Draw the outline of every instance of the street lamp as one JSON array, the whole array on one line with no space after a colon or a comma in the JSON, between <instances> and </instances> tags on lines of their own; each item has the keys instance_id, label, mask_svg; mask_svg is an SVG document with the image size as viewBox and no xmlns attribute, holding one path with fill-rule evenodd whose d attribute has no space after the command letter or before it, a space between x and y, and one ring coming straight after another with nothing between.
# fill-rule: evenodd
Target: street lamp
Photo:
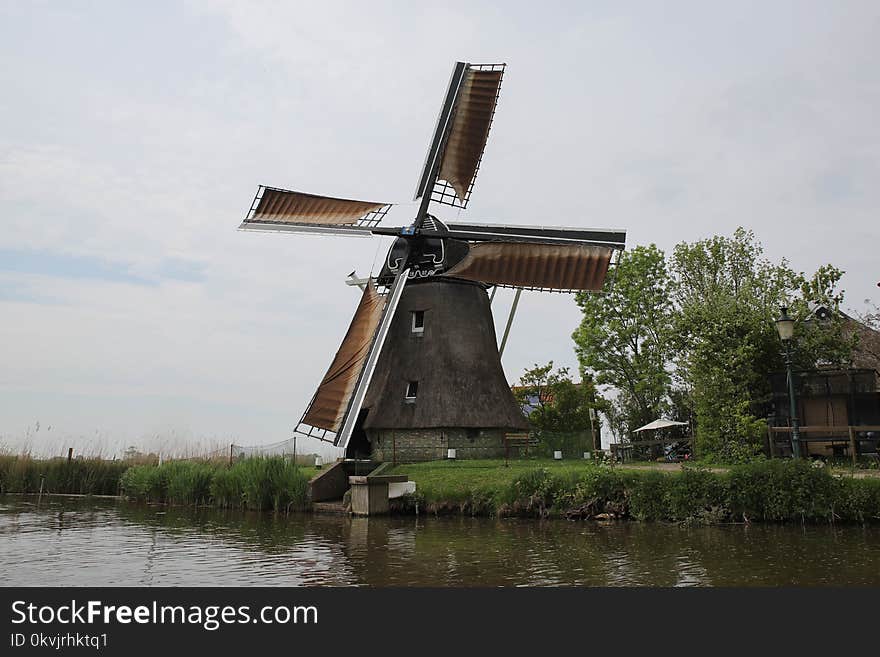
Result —
<instances>
[{"instance_id":1,"label":"street lamp","mask_svg":"<svg viewBox=\"0 0 880 657\"><path fill-rule=\"evenodd\" d=\"M775 323L780 338L784 346L784 356L787 374L787 381L790 405L792 455L796 459L800 458L800 438L796 402L791 364L791 356L790 345L793 335L795 321L787 314L787 307L781 307L781 315Z\"/></svg>"}]
</instances>

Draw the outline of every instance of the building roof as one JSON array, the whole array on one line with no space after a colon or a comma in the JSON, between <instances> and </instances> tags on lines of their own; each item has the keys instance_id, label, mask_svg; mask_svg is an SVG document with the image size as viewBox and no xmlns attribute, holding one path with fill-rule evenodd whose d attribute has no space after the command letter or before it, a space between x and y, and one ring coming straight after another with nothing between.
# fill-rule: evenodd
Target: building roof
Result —
<instances>
[{"instance_id":1,"label":"building roof","mask_svg":"<svg viewBox=\"0 0 880 657\"><path fill-rule=\"evenodd\" d=\"M859 339L853 351L852 364L854 368L871 369L880 372L880 332L868 326L862 322L841 312L843 323L843 329L846 335L851 335L855 334Z\"/></svg>"},{"instance_id":2,"label":"building roof","mask_svg":"<svg viewBox=\"0 0 880 657\"><path fill-rule=\"evenodd\" d=\"M500 361L488 296L482 285L434 277L425 281L409 283L405 288L364 402L368 413L363 425L365 429L493 428L524 431L529 425L508 385ZM413 333L412 313L422 311L424 324L421 332ZM418 383L415 398L408 397L408 384Z\"/></svg>"}]
</instances>

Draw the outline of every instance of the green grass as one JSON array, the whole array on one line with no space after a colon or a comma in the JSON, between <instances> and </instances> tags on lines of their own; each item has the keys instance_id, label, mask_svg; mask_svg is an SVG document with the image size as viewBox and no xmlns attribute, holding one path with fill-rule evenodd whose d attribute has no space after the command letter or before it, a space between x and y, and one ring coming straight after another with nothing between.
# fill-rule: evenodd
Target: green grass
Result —
<instances>
[{"instance_id":1,"label":"green grass","mask_svg":"<svg viewBox=\"0 0 880 657\"><path fill-rule=\"evenodd\" d=\"M662 472L645 468L607 467L581 461L558 461L535 459L511 461L506 468L503 460L471 461L440 461L396 466L391 473L408 475L417 485L417 494L395 503L396 510L493 515L592 517L605 513L631 519L705 523L762 521L837 522L872 522L880 520L880 480L832 476L826 469L812 467L809 462L777 459L733 466L723 471L691 466L676 472Z\"/></svg>"},{"instance_id":2,"label":"green grass","mask_svg":"<svg viewBox=\"0 0 880 657\"><path fill-rule=\"evenodd\" d=\"M579 472L594 466L584 461L564 460L560 461L540 458L513 460L509 460L509 467L505 467L505 459L467 460L448 460L406 464L401 464L392 469L391 474L406 474L426 488L452 491L459 487L491 487L508 482L519 473L540 468L546 468L555 472Z\"/></svg>"}]
</instances>

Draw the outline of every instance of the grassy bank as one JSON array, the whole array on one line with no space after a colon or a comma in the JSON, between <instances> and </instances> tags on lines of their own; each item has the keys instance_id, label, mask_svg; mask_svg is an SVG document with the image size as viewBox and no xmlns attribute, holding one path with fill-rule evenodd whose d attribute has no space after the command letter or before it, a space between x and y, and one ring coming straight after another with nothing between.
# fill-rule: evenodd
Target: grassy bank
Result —
<instances>
[{"instance_id":1,"label":"grassy bank","mask_svg":"<svg viewBox=\"0 0 880 657\"><path fill-rule=\"evenodd\" d=\"M395 502L395 510L403 512L454 513L481 515L584 518L609 517L701 523L768 521L773 522L880 522L880 480L832 476L824 469L813 467L807 461L797 462L777 459L733 466L721 473L691 466L675 473L594 466L580 462L514 461L506 468L503 461L442 461L396 466L394 474L406 474L417 483L417 494Z\"/></svg>"},{"instance_id":2,"label":"grassy bank","mask_svg":"<svg viewBox=\"0 0 880 657\"><path fill-rule=\"evenodd\" d=\"M304 469L281 457L253 457L238 461L231 466L213 462L183 461L171 461L159 466L149 465L131 467L122 475L121 482L124 495L136 501L182 505L209 505L223 508L282 511L305 509L308 505L308 486L309 474Z\"/></svg>"},{"instance_id":3,"label":"grassy bank","mask_svg":"<svg viewBox=\"0 0 880 657\"><path fill-rule=\"evenodd\" d=\"M42 478L44 492L58 494L109 495L118 495L120 478L130 464L120 461L113 461L96 458L68 460L64 458L41 460L25 455L0 455L0 493L39 493Z\"/></svg>"}]
</instances>

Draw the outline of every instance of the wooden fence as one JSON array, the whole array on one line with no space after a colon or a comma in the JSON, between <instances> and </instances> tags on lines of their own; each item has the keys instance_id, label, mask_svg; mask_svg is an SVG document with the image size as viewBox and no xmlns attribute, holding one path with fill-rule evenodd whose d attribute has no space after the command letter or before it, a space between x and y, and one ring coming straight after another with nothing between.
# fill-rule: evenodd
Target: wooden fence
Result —
<instances>
[{"instance_id":1,"label":"wooden fence","mask_svg":"<svg viewBox=\"0 0 880 657\"><path fill-rule=\"evenodd\" d=\"M848 447L851 454L853 465L855 465L858 457L857 443L859 439L855 434L859 432L880 432L880 425L840 426L821 426L817 425L799 427L799 446L811 442L845 443ZM775 457L776 434L789 434L789 444L792 430L791 426L779 427L768 426L768 449L770 458ZM806 434L824 434L810 437ZM846 438L842 438L842 434L846 434Z\"/></svg>"}]
</instances>

